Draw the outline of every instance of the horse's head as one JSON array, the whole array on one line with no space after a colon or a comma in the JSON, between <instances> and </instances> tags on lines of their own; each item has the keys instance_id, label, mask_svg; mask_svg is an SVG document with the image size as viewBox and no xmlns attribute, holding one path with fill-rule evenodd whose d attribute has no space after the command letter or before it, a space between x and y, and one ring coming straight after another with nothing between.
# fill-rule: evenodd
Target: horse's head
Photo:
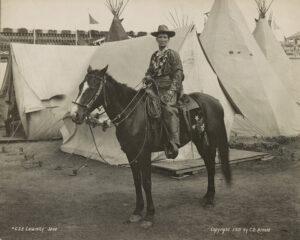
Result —
<instances>
[{"instance_id":1,"label":"horse's head","mask_svg":"<svg viewBox=\"0 0 300 240\"><path fill-rule=\"evenodd\" d=\"M105 98L104 94L103 94L105 86L106 78L106 73L108 66L100 70L93 70L90 65L87 70L87 73L84 79L79 86L79 91L78 95L76 99L73 103L75 104L71 112L72 120L78 124L82 124L86 116L92 112L96 108L104 104Z\"/></svg>"}]
</instances>

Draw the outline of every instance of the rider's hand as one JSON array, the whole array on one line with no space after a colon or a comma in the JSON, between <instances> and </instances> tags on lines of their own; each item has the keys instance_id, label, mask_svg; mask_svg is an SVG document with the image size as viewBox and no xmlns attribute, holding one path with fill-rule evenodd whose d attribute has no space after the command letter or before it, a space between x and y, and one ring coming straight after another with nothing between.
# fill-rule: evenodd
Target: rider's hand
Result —
<instances>
[{"instance_id":1,"label":"rider's hand","mask_svg":"<svg viewBox=\"0 0 300 240\"><path fill-rule=\"evenodd\" d=\"M143 79L143 83L146 85L147 85L151 84L153 80L152 77L147 75L147 77L146 75Z\"/></svg>"},{"instance_id":2,"label":"rider's hand","mask_svg":"<svg viewBox=\"0 0 300 240\"><path fill-rule=\"evenodd\" d=\"M173 98L175 97L176 93L176 91L172 90L170 90L166 92L167 93L161 96L161 101L166 104L171 103L175 100Z\"/></svg>"}]
</instances>

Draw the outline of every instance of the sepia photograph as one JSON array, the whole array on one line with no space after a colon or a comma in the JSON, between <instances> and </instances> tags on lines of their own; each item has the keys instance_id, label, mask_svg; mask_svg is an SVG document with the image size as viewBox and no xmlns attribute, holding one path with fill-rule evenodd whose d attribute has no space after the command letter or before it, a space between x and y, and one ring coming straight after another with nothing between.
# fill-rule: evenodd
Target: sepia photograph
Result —
<instances>
[{"instance_id":1,"label":"sepia photograph","mask_svg":"<svg viewBox=\"0 0 300 240\"><path fill-rule=\"evenodd\" d=\"M216 240L300 240L300 41L300 0L0 0L0 240Z\"/></svg>"}]
</instances>

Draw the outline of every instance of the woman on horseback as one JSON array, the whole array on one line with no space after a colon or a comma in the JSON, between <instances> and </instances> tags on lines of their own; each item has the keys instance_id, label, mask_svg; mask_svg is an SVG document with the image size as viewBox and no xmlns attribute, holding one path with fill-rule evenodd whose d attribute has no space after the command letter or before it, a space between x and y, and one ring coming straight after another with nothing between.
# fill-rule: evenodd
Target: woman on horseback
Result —
<instances>
[{"instance_id":1,"label":"woman on horseback","mask_svg":"<svg viewBox=\"0 0 300 240\"><path fill-rule=\"evenodd\" d=\"M176 158L178 154L179 138L179 124L178 109L176 105L178 99L182 93L182 82L184 78L182 63L179 54L175 51L167 47L171 37L175 36L175 31L169 31L167 26L163 25L160 25L157 31L150 34L156 38L159 49L152 54L149 67L144 78L144 82L146 85L150 82L154 82L157 86L160 99L162 103L162 115L163 121L167 129L167 133L169 142L165 148L166 156L169 158Z\"/></svg>"}]
</instances>

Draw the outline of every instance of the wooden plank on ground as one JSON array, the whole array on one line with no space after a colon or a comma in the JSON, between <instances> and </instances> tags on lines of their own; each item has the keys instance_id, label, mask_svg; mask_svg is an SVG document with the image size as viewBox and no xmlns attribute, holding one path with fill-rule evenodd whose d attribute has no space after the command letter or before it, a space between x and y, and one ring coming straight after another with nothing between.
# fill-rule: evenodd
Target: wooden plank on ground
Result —
<instances>
[{"instance_id":1,"label":"wooden plank on ground","mask_svg":"<svg viewBox=\"0 0 300 240\"><path fill-rule=\"evenodd\" d=\"M159 172L167 173L167 174L172 176L181 177L186 174L194 174L206 168L203 159L191 159L189 160L182 160L178 161L174 160L164 160L152 163L153 170L159 170ZM247 161L251 161L256 160L256 161L264 159L269 159L270 155L266 153L258 152L254 152L234 149L230 149L230 164L235 164ZM220 165L219 159L217 155L216 160L216 166Z\"/></svg>"},{"instance_id":2,"label":"wooden plank on ground","mask_svg":"<svg viewBox=\"0 0 300 240\"><path fill-rule=\"evenodd\" d=\"M59 137L49 139L41 140L30 140L20 137L0 137L0 143L4 143L6 144L10 143L25 142L32 142L49 141L55 141L60 140L63 138Z\"/></svg>"}]
</instances>

